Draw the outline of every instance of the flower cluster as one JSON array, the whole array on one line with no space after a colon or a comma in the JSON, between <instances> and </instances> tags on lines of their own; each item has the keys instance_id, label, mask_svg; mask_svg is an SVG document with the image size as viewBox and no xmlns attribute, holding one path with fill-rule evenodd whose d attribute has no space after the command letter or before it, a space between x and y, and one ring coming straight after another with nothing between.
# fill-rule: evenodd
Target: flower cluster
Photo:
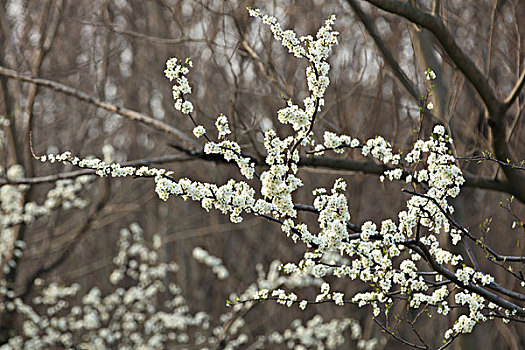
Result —
<instances>
[{"instance_id":1,"label":"flower cluster","mask_svg":"<svg viewBox=\"0 0 525 350\"><path fill-rule=\"evenodd\" d=\"M425 74L427 80L432 80L436 79L436 75L434 71L429 68L425 71Z\"/></svg>"},{"instance_id":2,"label":"flower cluster","mask_svg":"<svg viewBox=\"0 0 525 350\"><path fill-rule=\"evenodd\" d=\"M391 145L381 136L378 136L373 139L369 139L362 148L362 152L363 156L371 155L378 160L386 164L390 163L394 165L398 164L400 160L400 155L393 153Z\"/></svg>"},{"instance_id":3,"label":"flower cluster","mask_svg":"<svg viewBox=\"0 0 525 350\"><path fill-rule=\"evenodd\" d=\"M271 203L274 210L274 215L286 217L296 217L297 214L293 204L292 193L301 186L303 185L302 181L294 175L297 171L297 163L299 160L299 153L295 149L291 155L290 150L294 142L294 137L288 137L283 140L280 139L272 129L265 133L265 139L264 141L267 152L266 163L271 168L261 174L260 178L261 182L261 193L267 201ZM292 161L288 165L288 160Z\"/></svg>"},{"instance_id":4,"label":"flower cluster","mask_svg":"<svg viewBox=\"0 0 525 350\"><path fill-rule=\"evenodd\" d=\"M323 155L325 151L331 150L337 153L341 154L345 152L344 148L356 148L360 147L360 141L356 138L352 139L352 137L345 135L338 135L332 132L326 131L325 132L323 137L324 141L322 144L317 144L313 153L318 156Z\"/></svg>"},{"instance_id":5,"label":"flower cluster","mask_svg":"<svg viewBox=\"0 0 525 350\"><path fill-rule=\"evenodd\" d=\"M257 337L253 348L262 348L273 345L286 343L289 347L305 349L316 348L324 348L331 349L346 342L342 334L350 328L351 334L351 339L357 342L358 349L372 349L381 348L385 338L373 338L367 339L363 338L361 326L356 321L349 318L340 320L334 319L324 324L321 316L317 315L304 325L298 320L293 321L290 328L282 332L274 332L269 335ZM283 276L278 273L284 268L279 261L273 261L266 272L260 264L256 266L260 277L241 294L232 296L228 304L237 312L249 310L253 306L253 302L273 299L282 304L289 307L298 302L300 308L304 310L308 304L307 300L298 301L296 293L286 293L282 288L292 288L312 286L320 287L323 294L329 286L320 279L309 276L296 271ZM340 293L333 293L337 300L341 299Z\"/></svg>"},{"instance_id":6,"label":"flower cluster","mask_svg":"<svg viewBox=\"0 0 525 350\"><path fill-rule=\"evenodd\" d=\"M290 100L287 107L279 110L278 115L279 121L284 124L291 124L296 133L295 140L302 140L309 136L314 119L317 112L324 103L324 95L330 82L328 75L330 65L326 62L332 50L332 47L338 43L337 37L340 34L332 29L335 19L335 15L330 15L323 25L316 34L315 39L310 35L297 38L297 34L291 30L287 30L283 31L276 18L264 14L258 9L253 9L249 8L249 12L252 17L260 18L263 22L269 26L276 40L280 41L286 49L297 57L306 58L311 64L306 70L308 88L311 95L304 99L304 108L299 107Z\"/></svg>"},{"instance_id":7,"label":"flower cluster","mask_svg":"<svg viewBox=\"0 0 525 350\"><path fill-rule=\"evenodd\" d=\"M334 319L326 323L320 315L316 315L304 324L299 320L292 321L291 328L282 333L276 332L267 337L259 337L258 342L262 348L266 344L275 346L281 344L285 344L289 348L297 349L316 348L334 349L345 343L344 333L350 330L351 334L350 338L357 341L357 349L373 349L380 348L384 342L384 338L373 338L368 340L362 339L362 331L361 327L355 320L348 318L339 320Z\"/></svg>"},{"instance_id":8,"label":"flower cluster","mask_svg":"<svg viewBox=\"0 0 525 350\"><path fill-rule=\"evenodd\" d=\"M487 318L481 311L487 308L487 306L484 298L474 293L459 292L455 296L455 302L460 305L467 305L469 309L469 315L461 315L457 320L452 328L446 331L445 335L445 339L450 338L453 334L466 333L471 333L475 325L482 322L486 322Z\"/></svg>"},{"instance_id":9,"label":"flower cluster","mask_svg":"<svg viewBox=\"0 0 525 350\"><path fill-rule=\"evenodd\" d=\"M241 152L241 148L237 142L228 140L225 140L218 143L212 142L208 142L205 144L204 151L207 154L221 154L227 162L233 160L237 165L242 175L248 179L252 179L255 173L255 167L254 163L251 158L243 156Z\"/></svg>"},{"instance_id":10,"label":"flower cluster","mask_svg":"<svg viewBox=\"0 0 525 350\"><path fill-rule=\"evenodd\" d=\"M200 247L195 247L192 254L195 259L199 262L211 267L212 271L216 274L218 279L221 280L228 278L229 274L227 268L223 265L223 261L219 258L209 254L206 250Z\"/></svg>"},{"instance_id":11,"label":"flower cluster","mask_svg":"<svg viewBox=\"0 0 525 350\"><path fill-rule=\"evenodd\" d=\"M193 133L196 138L199 138L205 134L206 132L205 128L201 125L198 125L193 129Z\"/></svg>"},{"instance_id":12,"label":"flower cluster","mask_svg":"<svg viewBox=\"0 0 525 350\"><path fill-rule=\"evenodd\" d=\"M314 201L314 206L319 212L318 220L321 231L315 238L314 243L323 251L330 251L339 249L342 243L348 240L347 223L350 219L347 199L344 194L347 184L341 179L337 179L333 186L331 195L325 194L325 189L320 189L313 192L317 195Z\"/></svg>"},{"instance_id":13,"label":"flower cluster","mask_svg":"<svg viewBox=\"0 0 525 350\"><path fill-rule=\"evenodd\" d=\"M46 194L46 198L41 204L31 201L24 202L24 194L30 187L24 184L18 185L7 184L0 187L0 266L3 266L3 273L8 273L16 264L14 257L20 257L23 251L20 247L26 245L21 241L17 241L15 226L22 224L30 224L38 218L52 213L54 209L61 208L64 210L68 210L76 208L84 208L89 202L85 199L80 197L79 193L87 188L94 180L94 176L80 176L74 179L69 179L59 180L55 182L55 187L49 190ZM22 179L24 175L24 169L21 165L15 164L7 169L6 174L9 180L14 181Z\"/></svg>"},{"instance_id":14,"label":"flower cluster","mask_svg":"<svg viewBox=\"0 0 525 350\"><path fill-rule=\"evenodd\" d=\"M250 337L242 331L247 321L242 317L254 305L249 303L235 304L230 312L220 315L217 322L204 312L191 313L181 289L175 282L166 283L179 269L175 262L160 263L158 250L161 246L160 236L154 235L152 247L148 246L140 226L134 223L120 231L119 248L113 260L115 267L109 278L113 289L105 295L96 285L84 293L79 284L66 285L54 281L48 284L37 278L34 283L39 292L33 299L31 306L15 296L7 286L5 280L0 280L0 311L18 312L22 320L21 333L12 336L0 349L94 348L145 349L162 349L175 347L210 348L222 343L226 349L259 348L284 343L301 345L304 349L326 348L332 349L346 342L345 331L351 330L351 339L357 342L360 348L375 348L385 341L381 338L364 338L358 321L348 318L326 322L318 315L303 324L301 320L294 320L288 329L259 336L250 343ZM279 275L280 262L274 261L266 273L258 265L259 277L246 291L249 296L254 290L262 287L273 288L280 286L292 288L299 286L318 285L318 280L296 274L285 276ZM207 252L200 248L195 248L193 256L208 265L219 266ZM287 305L293 293L280 298ZM275 290L271 293L277 297L282 295L282 291Z\"/></svg>"},{"instance_id":15,"label":"flower cluster","mask_svg":"<svg viewBox=\"0 0 525 350\"><path fill-rule=\"evenodd\" d=\"M171 81L175 80L175 85L173 85L173 97L175 100L175 108L185 114L190 114L193 110L192 102L184 100L184 95L192 92L189 82L185 75L189 73L189 68L193 66L192 60L188 58L179 64L177 58L170 58L166 63L166 69L164 72L166 77Z\"/></svg>"},{"instance_id":16,"label":"flower cluster","mask_svg":"<svg viewBox=\"0 0 525 350\"><path fill-rule=\"evenodd\" d=\"M190 314L180 288L172 282L167 287L164 282L168 274L176 272L178 268L175 263L162 263L158 261L158 252L146 246L140 226L135 224L120 231L119 250L114 260L115 268L109 279L115 287L109 294L103 295L99 287L94 287L83 295L80 304L75 303L75 297L79 294L81 287L77 284L66 286L55 282L43 287L40 294L33 299L34 307L24 303L21 299L9 297L9 292L3 294L7 299L1 304L2 308L19 313L24 319L22 333L10 338L7 344L3 345L1 349L28 349L71 348L75 347L84 348L161 349L177 344L187 346L191 341L196 342L196 338L191 338L190 328L200 328L205 330L209 328L209 317L204 313ZM157 297L167 293L168 297L164 303L157 303ZM44 283L36 279L35 283L39 289ZM0 288L4 293L8 289Z\"/></svg>"},{"instance_id":17,"label":"flower cluster","mask_svg":"<svg viewBox=\"0 0 525 350\"><path fill-rule=\"evenodd\" d=\"M418 139L406 155L394 152L390 143L380 136L362 142L349 136L325 131L322 144L315 145L313 122L317 113L324 104L324 94L329 83L327 58L337 41L337 32L332 30L335 17L331 15L315 36L299 37L291 30L283 31L275 18L264 15L258 10L250 10L250 14L268 24L274 36L295 56L307 59L311 65L305 71L310 94L303 102L303 108L290 101L276 114L279 122L291 125L296 133L281 139L274 130L265 131L264 139L266 170L256 179L261 181L256 185L231 180L222 185L193 181L187 178L175 179L173 172L164 169L123 167L117 164L108 164L97 159L79 159L68 154L43 156L42 161L64 161L79 167L94 169L98 176L134 176L154 178L157 193L164 201L171 195L200 202L204 210L216 209L229 216L233 223L241 222L243 213L262 215L281 224L281 230L295 242L302 242L307 247L299 263L289 262L282 266L283 272L289 275L280 280L275 276L260 279L239 296L230 299L235 311L250 307L251 302L271 299L288 306L296 304L303 310L311 302L281 288L296 278L297 286L306 281L321 287L314 303L330 301L338 305L354 303L360 306L371 306L376 317L393 305L396 297L406 298L411 308L427 307L442 315L448 315L454 298L456 304L469 310L468 315L461 315L445 337L471 331L476 323L485 321L482 311L489 309L477 288L494 286L494 277L458 263L463 259L440 246L439 234L449 232L455 244L462 238L457 230L451 230L451 214L455 211L449 200L457 196L465 180L449 149L452 139L447 135L443 126L436 125L429 140ZM307 209L318 215L318 228L301 221L293 195L303 184L298 174L301 146L314 146L312 153L318 155L330 150L339 153L352 148L361 148L360 154L384 165L388 169L380 176L381 181L404 179L420 192L409 190L405 209L378 223L366 221L359 227L352 223L346 192L347 183L342 179L335 180L331 191L321 187L313 191L313 205ZM238 143L226 138L231 133L226 116L220 115L216 122L219 142L208 141L204 148L205 154L220 154L228 161L233 160L247 180L254 180L255 166L249 157L244 156ZM187 68L173 60L168 61L167 77L177 80L175 97L184 113L191 113L183 105L183 94L191 92L185 76ZM333 279L359 280L370 289L345 298L342 292L330 292L332 286L326 281ZM224 265L200 248L194 250L195 258L213 268ZM198 137L205 134L204 128L197 125L193 133ZM505 303L500 303L498 312L512 312ZM436 74L427 70L427 79L434 79ZM246 339L239 334L237 344L244 344ZM114 280L119 282L125 275L116 273ZM217 269L217 275L227 275L227 270ZM430 274L436 281L426 279Z\"/></svg>"},{"instance_id":18,"label":"flower cluster","mask_svg":"<svg viewBox=\"0 0 525 350\"><path fill-rule=\"evenodd\" d=\"M221 139L226 137L226 135L231 134L231 129L230 131L228 120L226 116L222 114L217 118L217 119L215 124L218 131L218 138Z\"/></svg>"}]
</instances>

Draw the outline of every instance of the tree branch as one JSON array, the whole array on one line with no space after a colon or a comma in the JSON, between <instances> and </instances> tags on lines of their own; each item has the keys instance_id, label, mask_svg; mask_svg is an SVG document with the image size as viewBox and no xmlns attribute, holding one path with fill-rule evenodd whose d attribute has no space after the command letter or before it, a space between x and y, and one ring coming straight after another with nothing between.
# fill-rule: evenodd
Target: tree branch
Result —
<instances>
[{"instance_id":1,"label":"tree branch","mask_svg":"<svg viewBox=\"0 0 525 350\"><path fill-rule=\"evenodd\" d=\"M474 87L491 113L499 110L502 105L490 85L487 77L478 69L476 65L463 51L455 41L453 36L440 18L422 11L414 7L409 3L404 1L390 0L365 0L368 2L385 11L399 15L420 26L427 29L433 34L456 65Z\"/></svg>"},{"instance_id":2,"label":"tree branch","mask_svg":"<svg viewBox=\"0 0 525 350\"><path fill-rule=\"evenodd\" d=\"M17 80L31 83L50 88L56 91L76 98L80 100L94 105L98 107L125 117L142 123L163 132L174 136L186 144L193 147L199 146L194 139L178 129L170 125L146 115L99 99L69 86L50 80L24 75L16 71L0 66L0 75L2 75Z\"/></svg>"},{"instance_id":3,"label":"tree branch","mask_svg":"<svg viewBox=\"0 0 525 350\"><path fill-rule=\"evenodd\" d=\"M44 176L29 178L25 178L14 180L4 179L0 179L0 187L4 185L12 185L29 184L29 185L52 182L67 179L74 178L85 175L95 175L95 170L89 169L80 170ZM176 155L168 155L125 162L120 165L125 166L141 166L166 163L177 161L184 161L192 159L178 154Z\"/></svg>"},{"instance_id":4,"label":"tree branch","mask_svg":"<svg viewBox=\"0 0 525 350\"><path fill-rule=\"evenodd\" d=\"M511 106L519 95L522 89L525 84L525 70L524 70L521 75L518 81L510 93L508 97L504 100L505 110L506 110L511 107Z\"/></svg>"},{"instance_id":5,"label":"tree branch","mask_svg":"<svg viewBox=\"0 0 525 350\"><path fill-rule=\"evenodd\" d=\"M487 77L478 69L476 65L457 44L453 36L440 18L417 9L408 2L393 0L365 0L368 2L385 11L401 16L414 23L429 30L436 38L454 63L470 82L481 98L487 109L489 122L492 134L492 146L497 159L504 161L510 158L512 162L514 158L506 140L505 116L508 109L519 93L520 88L525 84L524 72L510 95L505 102L500 101L490 85ZM514 194L520 201L525 203L525 187L521 184L525 183L525 176L513 169L504 166L503 171Z\"/></svg>"},{"instance_id":6,"label":"tree branch","mask_svg":"<svg viewBox=\"0 0 525 350\"><path fill-rule=\"evenodd\" d=\"M364 26L369 35L371 36L384 58L391 68L394 75L414 99L419 102L419 93L414 85L406 75L399 65L397 61L393 56L391 52L386 46L384 42L376 31L371 21L359 6L355 0L346 0Z\"/></svg>"},{"instance_id":7,"label":"tree branch","mask_svg":"<svg viewBox=\"0 0 525 350\"><path fill-rule=\"evenodd\" d=\"M325 157L302 157L298 166L316 167L334 169L362 172L368 174L382 175L384 171L394 169L394 168L384 165L380 165L370 161L358 161L354 160ZM464 186L469 187L496 191L511 194L515 194L507 182L500 181L491 179L492 178L481 177L468 173L464 173L465 182Z\"/></svg>"}]
</instances>

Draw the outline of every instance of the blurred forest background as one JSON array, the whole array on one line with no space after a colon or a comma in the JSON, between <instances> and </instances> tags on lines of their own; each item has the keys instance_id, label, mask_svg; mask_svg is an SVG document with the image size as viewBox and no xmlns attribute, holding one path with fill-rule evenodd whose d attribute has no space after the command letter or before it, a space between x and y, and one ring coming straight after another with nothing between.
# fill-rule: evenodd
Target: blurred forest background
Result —
<instances>
[{"instance_id":1,"label":"blurred forest background","mask_svg":"<svg viewBox=\"0 0 525 350\"><path fill-rule=\"evenodd\" d=\"M320 138L324 129L364 139L382 134L397 149L406 151L419 134L426 139L436 122L445 125L454 140L454 154L459 157L480 156L483 151L493 151L486 107L476 91L429 31L397 15L385 12L365 1L306 0L302 1L124 0L2 0L0 4L0 114L3 124L0 163L4 169L19 163L26 169L22 181L31 185L23 200L41 202L60 174L77 170L61 164L42 164L30 154L29 137L37 155L67 151L82 157L106 157L117 162L140 161L173 170L177 176L221 184L240 177L235 166L213 162L185 150L202 148L201 140L189 141L175 132L163 132L152 120L174 127L192 139L192 122L174 110L170 82L162 75L168 57L192 58L194 66L189 75L196 120L210 131L218 114L228 115L234 136L247 153L263 159L262 132L275 127L282 136L292 131L279 125L275 112L285 104L283 97L299 101L306 96L305 63L290 56L265 27L248 16L246 6L258 7L301 35L313 34L331 13L338 15L335 27L341 34L331 60L330 84L325 105L316 125ZM3 256L2 267L15 260L5 279L28 303L35 294L35 278L67 284L79 283L84 292L95 285L107 291L120 229L134 222L140 224L148 241L156 233L162 238L161 261L175 260L181 268L176 277L192 310L203 310L216 317L227 311L225 301L231 293L243 291L256 277L258 264L265 271L274 259L284 262L300 260L303 248L293 244L276 224L250 216L238 225L216 211L206 213L199 204L174 197L163 203L155 194L153 181L142 179L93 179L79 194L88 201L85 209L56 210L31 222L14 227L16 237L27 244L22 257ZM414 6L428 12L439 2L439 13L459 47L485 75L499 98L508 95L525 67L525 2L516 0L471 0L413 1ZM500 251L522 256L523 231L510 230L514 217L498 204L523 190L525 183L510 184L496 162L459 161L469 181L455 203L456 219ZM298 193L297 202L311 204L313 188L330 186L340 176L349 183L348 194L352 222L377 221L393 216L405 205L404 182L378 183L380 168L356 153L344 158L333 156L325 162L304 161L298 173L306 185ZM367 337L384 336L387 348L404 348L403 344L383 334L370 315L370 309L329 304L289 309L271 302L257 306L246 316L248 333L251 337L286 328L294 318L307 319L319 312L325 319L350 317L359 321ZM523 325L498 321L476 327L473 335L463 337L451 346L456 349L496 348L501 349L525 349L525 329ZM519 95L505 116L506 142L518 161L525 158L524 100ZM445 317L420 317L415 325L421 336L438 346L448 325ZM222 259L231 276L219 281L210 269L191 258L194 247L202 247ZM428 85L423 73L430 66L438 76L432 101L435 109L425 112L421 125L419 110ZM501 268L484 260L484 251L475 251L487 270L503 282L507 276ZM523 197L511 204L514 214L525 219ZM16 316L2 317L3 331L17 326ZM339 286L348 293L364 290L358 283ZM128 118L135 111L149 118L146 123ZM402 335L413 339L413 331L403 328ZM4 171L0 180L0 187L9 182ZM303 212L302 217L315 223L315 217ZM97 101L108 102L109 108L99 108ZM72 89L65 92L60 83Z\"/></svg>"}]
</instances>

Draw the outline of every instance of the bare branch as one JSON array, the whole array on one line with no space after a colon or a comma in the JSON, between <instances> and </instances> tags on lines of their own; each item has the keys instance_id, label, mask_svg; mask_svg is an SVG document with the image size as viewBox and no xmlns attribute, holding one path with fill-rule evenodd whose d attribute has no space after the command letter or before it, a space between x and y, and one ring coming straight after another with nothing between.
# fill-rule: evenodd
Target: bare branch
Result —
<instances>
[{"instance_id":1,"label":"bare branch","mask_svg":"<svg viewBox=\"0 0 525 350\"><path fill-rule=\"evenodd\" d=\"M505 110L506 110L511 107L511 106L519 95L522 89L525 84L525 70L524 70L521 75L519 79L507 98L504 100Z\"/></svg>"},{"instance_id":2,"label":"bare branch","mask_svg":"<svg viewBox=\"0 0 525 350\"><path fill-rule=\"evenodd\" d=\"M299 166L326 168L362 172L368 174L373 174L382 175L384 171L394 169L385 165L380 165L370 161L360 161L345 159L341 159L326 157L302 157L299 163ZM474 175L468 173L464 173L465 182L464 186L469 187L491 190L512 194L514 194L514 192L507 182L500 181Z\"/></svg>"},{"instance_id":3,"label":"bare branch","mask_svg":"<svg viewBox=\"0 0 525 350\"><path fill-rule=\"evenodd\" d=\"M394 75L415 100L419 102L419 92L415 86L406 75L399 65L397 61L393 56L390 50L386 46L384 42L376 31L370 19L359 6L356 0L347 0L347 2L352 8L357 16L363 24L368 33L372 38L383 56L391 68Z\"/></svg>"},{"instance_id":4,"label":"bare branch","mask_svg":"<svg viewBox=\"0 0 525 350\"><path fill-rule=\"evenodd\" d=\"M94 105L98 107L125 117L142 123L165 133L172 135L186 144L194 147L199 146L194 139L178 129L170 125L146 115L99 99L74 88L57 82L45 79L32 77L25 75L13 70L0 66L0 75L14 79L50 88L56 91L76 98L83 101Z\"/></svg>"},{"instance_id":5,"label":"bare branch","mask_svg":"<svg viewBox=\"0 0 525 350\"><path fill-rule=\"evenodd\" d=\"M397 335L391 331L374 317L373 319L375 323L379 325L385 332L397 340L408 346L418 349L428 349L428 346L424 346L418 345L414 343L409 342L402 338Z\"/></svg>"},{"instance_id":6,"label":"bare branch","mask_svg":"<svg viewBox=\"0 0 525 350\"><path fill-rule=\"evenodd\" d=\"M491 113L500 110L502 104L491 87L486 76L478 69L476 65L464 52L458 45L453 36L440 18L422 11L412 6L409 2L393 0L365 0L368 2L388 12L399 15L418 25L427 29L433 34L456 65L471 83L476 90Z\"/></svg>"},{"instance_id":7,"label":"bare branch","mask_svg":"<svg viewBox=\"0 0 525 350\"><path fill-rule=\"evenodd\" d=\"M148 35L138 32L123 28L116 24L112 23L98 23L82 21L78 22L86 25L98 27L104 27L117 34L124 35L154 43L172 45L177 45L189 43L207 43L217 45L216 43L209 40L205 38L165 38Z\"/></svg>"}]
</instances>

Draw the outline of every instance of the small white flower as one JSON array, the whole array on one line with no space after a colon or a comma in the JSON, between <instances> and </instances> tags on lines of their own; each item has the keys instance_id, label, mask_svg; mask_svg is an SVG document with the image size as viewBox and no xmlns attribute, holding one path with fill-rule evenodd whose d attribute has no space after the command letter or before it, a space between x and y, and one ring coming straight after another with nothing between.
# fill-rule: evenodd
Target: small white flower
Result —
<instances>
[{"instance_id":1,"label":"small white flower","mask_svg":"<svg viewBox=\"0 0 525 350\"><path fill-rule=\"evenodd\" d=\"M436 78L436 74L429 68L425 73L426 79L429 80L434 80Z\"/></svg>"},{"instance_id":2,"label":"small white flower","mask_svg":"<svg viewBox=\"0 0 525 350\"><path fill-rule=\"evenodd\" d=\"M308 302L306 301L308 300L302 300L299 305L299 306L301 310L305 310L306 307Z\"/></svg>"},{"instance_id":3,"label":"small white flower","mask_svg":"<svg viewBox=\"0 0 525 350\"><path fill-rule=\"evenodd\" d=\"M206 133L206 132L205 128L201 125L199 125L193 129L193 133L195 137L199 138Z\"/></svg>"},{"instance_id":4,"label":"small white flower","mask_svg":"<svg viewBox=\"0 0 525 350\"><path fill-rule=\"evenodd\" d=\"M183 101L182 107L181 109L182 113L187 114L191 114L189 113L193 112L193 106L191 102L189 101L185 101L184 103Z\"/></svg>"},{"instance_id":5,"label":"small white flower","mask_svg":"<svg viewBox=\"0 0 525 350\"><path fill-rule=\"evenodd\" d=\"M437 135L442 136L445 134L445 129L443 125L436 125L433 130L433 133Z\"/></svg>"},{"instance_id":6,"label":"small white flower","mask_svg":"<svg viewBox=\"0 0 525 350\"><path fill-rule=\"evenodd\" d=\"M231 134L231 130L230 130L227 117L225 115L221 114L217 119L215 124L217 129L219 133L219 139L226 137L226 135Z\"/></svg>"}]
</instances>

